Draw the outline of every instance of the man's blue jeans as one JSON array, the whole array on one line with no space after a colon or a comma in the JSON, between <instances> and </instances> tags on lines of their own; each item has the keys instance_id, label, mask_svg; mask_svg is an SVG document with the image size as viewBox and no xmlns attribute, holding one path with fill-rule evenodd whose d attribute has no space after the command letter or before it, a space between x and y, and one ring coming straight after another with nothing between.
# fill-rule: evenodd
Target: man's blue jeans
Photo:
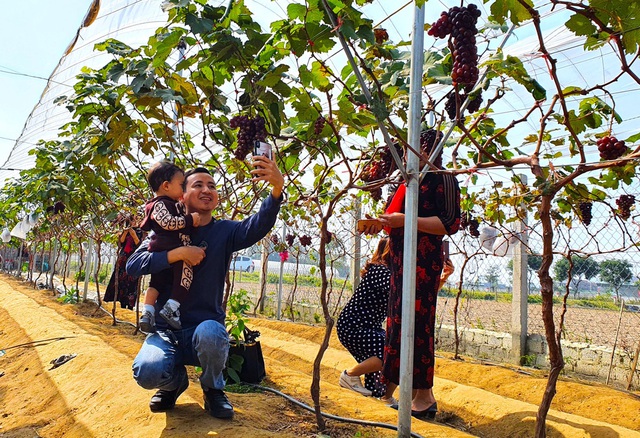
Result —
<instances>
[{"instance_id":1,"label":"man's blue jeans","mask_svg":"<svg viewBox=\"0 0 640 438\"><path fill-rule=\"evenodd\" d=\"M229 337L223 325L213 320L207 320L197 326L180 330L159 332L148 335L135 359L132 366L134 378L139 385L146 389L176 390L186 376L185 365L200 366L202 370L200 382L203 389L213 388L222 390L226 386L223 374L227 359L229 348Z\"/></svg>"}]
</instances>

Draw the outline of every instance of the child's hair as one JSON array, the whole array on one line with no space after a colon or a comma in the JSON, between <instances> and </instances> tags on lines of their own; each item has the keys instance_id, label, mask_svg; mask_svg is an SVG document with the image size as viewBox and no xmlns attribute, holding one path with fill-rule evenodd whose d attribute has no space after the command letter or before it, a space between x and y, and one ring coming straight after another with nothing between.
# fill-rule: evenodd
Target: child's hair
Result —
<instances>
[{"instance_id":1,"label":"child's hair","mask_svg":"<svg viewBox=\"0 0 640 438\"><path fill-rule=\"evenodd\" d=\"M158 191L163 182L167 181L171 181L175 174L185 172L179 167L171 162L164 160L153 165L149 170L147 174L147 180L151 188L154 192Z\"/></svg>"}]
</instances>

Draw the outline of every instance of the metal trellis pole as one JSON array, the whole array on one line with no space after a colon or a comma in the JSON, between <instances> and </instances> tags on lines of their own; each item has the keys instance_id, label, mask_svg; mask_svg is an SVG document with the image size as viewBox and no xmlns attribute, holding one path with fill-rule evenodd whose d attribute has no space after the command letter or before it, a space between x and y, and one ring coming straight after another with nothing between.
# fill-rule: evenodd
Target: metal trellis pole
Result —
<instances>
[{"instance_id":1,"label":"metal trellis pole","mask_svg":"<svg viewBox=\"0 0 640 438\"><path fill-rule=\"evenodd\" d=\"M417 221L419 170L419 157L415 154L409 153L407 157L407 188L405 200L403 279L400 352L400 380L398 430L398 437L411 437L411 412L413 377L415 302L417 235ZM416 150L420 150L420 131L422 100L422 79L424 55L424 17L425 11L423 7L415 7L412 33L408 137L410 146Z\"/></svg>"},{"instance_id":2,"label":"metal trellis pole","mask_svg":"<svg viewBox=\"0 0 640 438\"><path fill-rule=\"evenodd\" d=\"M21 277L22 261L22 254L24 245L24 241L22 240L21 239L21 243L18 256L18 268L16 274L17 277Z\"/></svg>"},{"instance_id":3,"label":"metal trellis pole","mask_svg":"<svg viewBox=\"0 0 640 438\"><path fill-rule=\"evenodd\" d=\"M93 247L93 240L89 239L87 250L87 259L85 267L85 274L83 294L83 301L86 301L88 296L88 287L89 279L91 274L91 270ZM93 222L90 219L89 223L91 234L93 234L94 228Z\"/></svg>"},{"instance_id":4,"label":"metal trellis pole","mask_svg":"<svg viewBox=\"0 0 640 438\"><path fill-rule=\"evenodd\" d=\"M351 277L353 288L353 292L358 287L360 280L361 258L361 249L362 239L357 227L358 220L361 218L361 202L359 198L355 198L353 205L354 207L354 224L353 229L354 233L353 242L353 257L351 261Z\"/></svg>"}]
</instances>

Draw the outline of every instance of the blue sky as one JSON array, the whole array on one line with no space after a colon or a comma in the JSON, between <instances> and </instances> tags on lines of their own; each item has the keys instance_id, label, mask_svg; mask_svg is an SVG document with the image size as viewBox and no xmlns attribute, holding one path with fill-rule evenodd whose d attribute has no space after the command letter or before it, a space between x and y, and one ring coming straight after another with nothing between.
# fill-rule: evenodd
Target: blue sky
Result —
<instances>
[{"instance_id":1,"label":"blue sky","mask_svg":"<svg viewBox=\"0 0 640 438\"><path fill-rule=\"evenodd\" d=\"M46 85L46 80L30 77L26 75L48 78L56 66L64 51L75 35L89 7L91 0L21 0L3 2L3 11L0 23L0 166L4 163L29 114L38 101Z\"/></svg>"}]
</instances>

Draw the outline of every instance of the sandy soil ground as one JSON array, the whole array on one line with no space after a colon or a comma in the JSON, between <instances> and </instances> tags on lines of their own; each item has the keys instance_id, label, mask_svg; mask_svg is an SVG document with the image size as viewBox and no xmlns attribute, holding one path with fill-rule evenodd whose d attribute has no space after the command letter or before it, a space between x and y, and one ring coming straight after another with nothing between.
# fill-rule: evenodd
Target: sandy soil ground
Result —
<instances>
[{"instance_id":1,"label":"sandy soil ground","mask_svg":"<svg viewBox=\"0 0 640 438\"><path fill-rule=\"evenodd\" d=\"M367 427L329 419L323 435L319 435L313 414L270 392L227 392L237 411L234 420L228 421L211 418L202 409L202 396L195 373L191 374L191 384L172 412L153 414L147 409L151 392L138 387L131 377L130 365L143 339L128 323L113 324L112 318L91 304L78 306L58 304L49 291L37 290L4 275L0 280L0 348L5 354L0 357L0 437L197 437L208 436L231 437L393 437L397 432L379 427ZM412 421L412 431L424 437L532 437L536 410L547 382L543 374L441 357L437 360L435 390L440 410L435 422ZM562 380L547 420L548 437L640 437L640 396L584 382ZM260 331L268 376L264 384L311 405L309 392L313 362L325 328L254 318L249 326ZM337 385L339 372L353 364L353 358L340 346L334 333L322 363L321 403L324 412L339 416L397 425L397 413L374 399L362 397ZM53 367L52 360L71 353L77 356L58 367ZM117 318L133 321L134 312L119 309Z\"/></svg>"}]
</instances>

